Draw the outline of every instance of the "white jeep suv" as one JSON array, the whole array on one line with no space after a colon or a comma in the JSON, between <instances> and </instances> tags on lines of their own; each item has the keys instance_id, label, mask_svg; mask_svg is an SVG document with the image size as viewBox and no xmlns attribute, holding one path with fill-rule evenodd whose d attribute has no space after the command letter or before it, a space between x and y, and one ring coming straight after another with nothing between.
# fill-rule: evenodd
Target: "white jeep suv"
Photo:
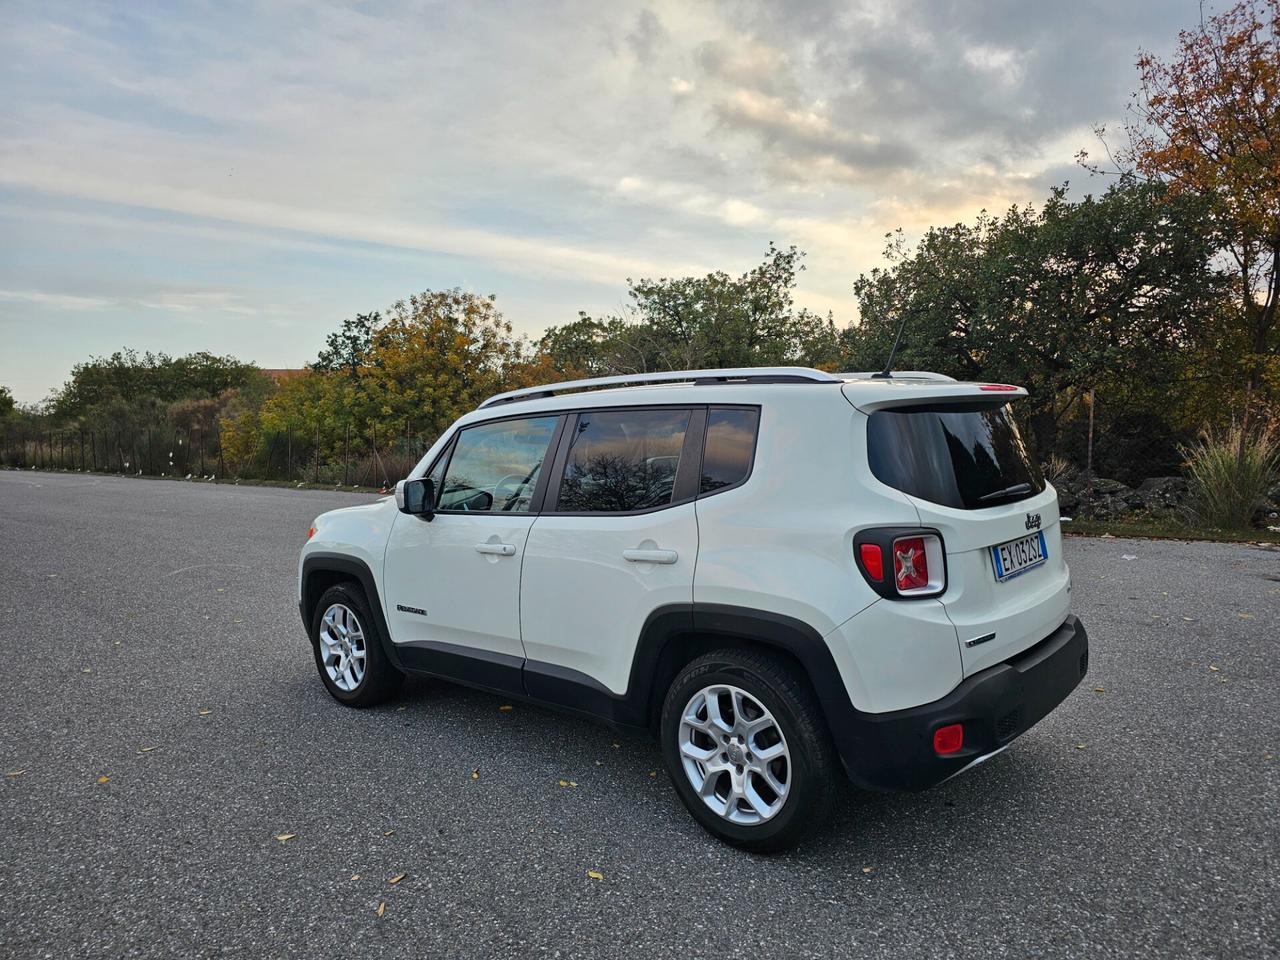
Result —
<instances>
[{"instance_id":1,"label":"white jeep suv","mask_svg":"<svg viewBox=\"0 0 1280 960\"><path fill-rule=\"evenodd\" d=\"M357 708L382 702L408 673L439 677L599 718L612 726L655 733L677 793L696 820L724 841L759 852L782 849L823 820L837 787L839 766L862 788L918 790L937 783L1000 752L1065 698L1087 672L1088 636L1069 610L1070 574L1063 557L1056 496L1026 452L1008 407L1027 392L1005 384L963 383L928 373L830 374L805 368L749 368L606 378L520 390L492 397L451 426L390 498L321 515L300 557L300 606L322 682L337 701Z\"/></svg>"}]
</instances>

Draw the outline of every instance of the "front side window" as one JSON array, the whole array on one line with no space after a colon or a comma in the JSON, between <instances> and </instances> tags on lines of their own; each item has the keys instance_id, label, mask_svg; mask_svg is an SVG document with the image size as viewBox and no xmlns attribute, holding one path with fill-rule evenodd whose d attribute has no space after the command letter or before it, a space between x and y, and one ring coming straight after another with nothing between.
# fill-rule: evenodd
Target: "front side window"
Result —
<instances>
[{"instance_id":1,"label":"front side window","mask_svg":"<svg viewBox=\"0 0 1280 960\"><path fill-rule=\"evenodd\" d=\"M443 511L525 513L530 511L533 492L559 418L555 416L499 421L465 428L459 434L445 473L437 508Z\"/></svg>"},{"instance_id":2,"label":"front side window","mask_svg":"<svg viewBox=\"0 0 1280 960\"><path fill-rule=\"evenodd\" d=\"M759 411L755 409L713 408L708 410L704 451L700 481L700 493L705 494L743 482L751 471L759 419Z\"/></svg>"},{"instance_id":3,"label":"front side window","mask_svg":"<svg viewBox=\"0 0 1280 960\"><path fill-rule=\"evenodd\" d=\"M684 438L689 426L691 410L590 411L579 414L574 430L558 497L557 510L564 512L628 512L662 507L672 502Z\"/></svg>"}]
</instances>

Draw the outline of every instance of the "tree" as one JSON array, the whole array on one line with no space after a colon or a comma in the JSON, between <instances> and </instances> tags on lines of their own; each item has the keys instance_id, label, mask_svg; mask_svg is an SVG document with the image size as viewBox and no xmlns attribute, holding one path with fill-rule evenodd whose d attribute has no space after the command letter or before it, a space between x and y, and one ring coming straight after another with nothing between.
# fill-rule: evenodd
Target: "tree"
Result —
<instances>
[{"instance_id":1,"label":"tree","mask_svg":"<svg viewBox=\"0 0 1280 960\"><path fill-rule=\"evenodd\" d=\"M720 271L699 277L628 280L631 305L626 315L595 319L581 313L577 322L547 330L538 348L552 355L558 367L594 375L662 370L793 364L833 366L838 356L838 337L832 319L795 307L793 295L804 254L794 247L782 250L770 245L764 262L736 278Z\"/></svg>"},{"instance_id":2,"label":"tree","mask_svg":"<svg viewBox=\"0 0 1280 960\"><path fill-rule=\"evenodd\" d=\"M1130 144L1120 159L1134 164L1139 172L1168 183L1171 195L1190 194L1206 199L1222 244L1234 268L1242 350L1237 350L1250 393L1264 384L1274 393L1280 390L1280 337L1277 330L1277 311L1280 307L1280 0L1246 0L1180 34L1177 53L1166 62L1144 52L1137 61L1141 81L1127 129Z\"/></svg>"},{"instance_id":3,"label":"tree","mask_svg":"<svg viewBox=\"0 0 1280 960\"><path fill-rule=\"evenodd\" d=\"M1056 447L1058 421L1067 400L1103 383L1140 401L1139 391L1160 392L1166 404L1169 386L1183 372L1185 351L1202 337L1219 301L1220 279L1211 266L1214 241L1199 228L1204 205L1194 198L1168 199L1163 185L1124 179L1101 196L1070 202L1065 186L1054 190L1043 208L1015 207L998 219L984 213L974 224L930 229L914 249L908 249L900 234L892 238L886 253L891 265L861 276L854 285L862 322L844 333L845 368L874 370L884 365L900 320L907 321L895 369L934 369L965 379L1009 381L1027 385L1033 394L1026 404L1042 454Z\"/></svg>"},{"instance_id":4,"label":"tree","mask_svg":"<svg viewBox=\"0 0 1280 960\"><path fill-rule=\"evenodd\" d=\"M311 365L314 370L325 372L342 372L352 379L358 378L360 367L365 359L373 340L374 334L381 321L381 315L377 312L366 314L358 314L353 318L343 319L340 330L326 336L326 346Z\"/></svg>"},{"instance_id":5,"label":"tree","mask_svg":"<svg viewBox=\"0 0 1280 960\"><path fill-rule=\"evenodd\" d=\"M8 418L15 408L16 405L15 400L9 388L0 384L0 421Z\"/></svg>"}]
</instances>

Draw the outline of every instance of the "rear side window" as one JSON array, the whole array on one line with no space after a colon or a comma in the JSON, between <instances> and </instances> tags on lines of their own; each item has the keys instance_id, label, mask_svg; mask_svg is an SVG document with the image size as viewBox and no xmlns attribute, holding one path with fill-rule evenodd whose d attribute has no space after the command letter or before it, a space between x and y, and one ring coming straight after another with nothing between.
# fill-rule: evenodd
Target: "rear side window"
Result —
<instances>
[{"instance_id":1,"label":"rear side window","mask_svg":"<svg viewBox=\"0 0 1280 960\"><path fill-rule=\"evenodd\" d=\"M671 503L686 432L689 426L691 410L588 411L578 414L558 495L557 510L564 512L625 512L657 508Z\"/></svg>"},{"instance_id":2,"label":"rear side window","mask_svg":"<svg viewBox=\"0 0 1280 960\"><path fill-rule=\"evenodd\" d=\"M714 408L708 410L702 468L699 489L700 493L705 494L740 483L747 477L751 469L758 427L759 411L755 409Z\"/></svg>"},{"instance_id":3,"label":"rear side window","mask_svg":"<svg viewBox=\"0 0 1280 960\"><path fill-rule=\"evenodd\" d=\"M956 404L875 411L868 421L868 455L871 472L883 483L908 494L933 503L963 509L980 509L1025 499L1043 491L1045 482L1026 449L1007 405Z\"/></svg>"}]
</instances>

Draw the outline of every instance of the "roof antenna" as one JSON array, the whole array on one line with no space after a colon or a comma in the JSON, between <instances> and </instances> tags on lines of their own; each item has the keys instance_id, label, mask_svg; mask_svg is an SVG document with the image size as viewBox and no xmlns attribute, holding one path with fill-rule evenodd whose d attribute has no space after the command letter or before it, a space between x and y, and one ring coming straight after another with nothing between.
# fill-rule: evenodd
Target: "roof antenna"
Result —
<instances>
[{"instance_id":1,"label":"roof antenna","mask_svg":"<svg viewBox=\"0 0 1280 960\"><path fill-rule=\"evenodd\" d=\"M904 311L903 316L898 328L895 339L884 368L881 372L875 373L871 377L879 379L887 379L892 377L892 365L898 349L908 316L908 312Z\"/></svg>"}]
</instances>

